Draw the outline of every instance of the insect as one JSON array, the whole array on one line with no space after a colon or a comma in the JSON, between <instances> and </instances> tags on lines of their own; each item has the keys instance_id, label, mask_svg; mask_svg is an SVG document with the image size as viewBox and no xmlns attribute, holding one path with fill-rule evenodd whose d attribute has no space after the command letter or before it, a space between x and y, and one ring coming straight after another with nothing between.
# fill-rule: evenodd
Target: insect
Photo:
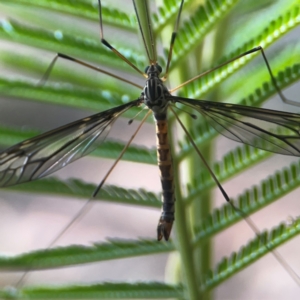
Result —
<instances>
[{"instance_id":1,"label":"insect","mask_svg":"<svg viewBox=\"0 0 300 300\"><path fill-rule=\"evenodd\" d=\"M195 100L172 96L159 79L161 68L154 61L145 72L148 76L146 86L141 95L134 101L73 123L19 144L3 152L0 156L2 160L1 168L2 174L1 181L3 186L7 186L37 179L52 173L93 150L104 138L110 126L117 117L128 109L143 103L153 110L156 118L159 122L157 126L163 130L166 125L165 118L167 106L177 103L185 104L197 110L210 120L215 128L220 130L225 136L283 154L299 156L298 131L299 115L265 110L212 102ZM172 179L170 173L168 177L163 177L163 185L165 189L165 207L158 226L158 238L169 238L173 219L173 212L174 200ZM268 132L252 123L237 119L236 115L262 120L279 124L290 129L292 138L281 136ZM159 131L159 145L162 157L160 161L162 173L168 173L171 167L168 144L164 144L164 132ZM267 140L266 144L261 145L260 140L256 140L257 135ZM62 142L56 143L58 138L62 138ZM273 149L271 144L275 144L277 148ZM232 119L235 122L232 127Z\"/></svg>"}]
</instances>

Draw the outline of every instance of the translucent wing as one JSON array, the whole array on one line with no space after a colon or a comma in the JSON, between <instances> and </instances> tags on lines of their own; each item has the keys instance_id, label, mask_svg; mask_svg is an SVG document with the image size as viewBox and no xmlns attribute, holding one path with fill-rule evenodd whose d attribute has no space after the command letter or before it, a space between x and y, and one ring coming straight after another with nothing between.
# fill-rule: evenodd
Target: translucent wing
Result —
<instances>
[{"instance_id":1,"label":"translucent wing","mask_svg":"<svg viewBox=\"0 0 300 300\"><path fill-rule=\"evenodd\" d=\"M273 152L286 155L300 156L300 114L296 114L260 108L256 108L239 105L214 102L176 97L171 96L170 100L190 106L202 114L213 127L220 133L230 139L254 146L254 147Z\"/></svg>"},{"instance_id":2,"label":"translucent wing","mask_svg":"<svg viewBox=\"0 0 300 300\"><path fill-rule=\"evenodd\" d=\"M131 107L140 105L139 99L131 102L71 123L22 142L0 153L0 186L3 187L34 180L43 177L56 171L70 163L93 151L106 137L115 119Z\"/></svg>"}]
</instances>

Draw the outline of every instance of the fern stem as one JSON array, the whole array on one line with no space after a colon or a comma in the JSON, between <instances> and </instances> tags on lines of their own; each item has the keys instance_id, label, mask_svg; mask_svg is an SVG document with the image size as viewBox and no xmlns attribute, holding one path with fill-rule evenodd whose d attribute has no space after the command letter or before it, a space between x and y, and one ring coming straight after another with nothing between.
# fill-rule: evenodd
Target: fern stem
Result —
<instances>
[{"instance_id":1,"label":"fern stem","mask_svg":"<svg viewBox=\"0 0 300 300\"><path fill-rule=\"evenodd\" d=\"M180 254L181 261L183 273L184 274L183 278L186 285L186 299L197 300L203 299L201 295L198 282L198 278L196 272L194 257L192 249L192 236L191 227L187 215L185 204L183 200L181 195L180 188L179 172L176 172L175 176L176 196L177 201L176 204L176 213L175 217L176 221L175 223L177 236L176 247ZM177 162L174 165L175 170L179 169Z\"/></svg>"}]
</instances>

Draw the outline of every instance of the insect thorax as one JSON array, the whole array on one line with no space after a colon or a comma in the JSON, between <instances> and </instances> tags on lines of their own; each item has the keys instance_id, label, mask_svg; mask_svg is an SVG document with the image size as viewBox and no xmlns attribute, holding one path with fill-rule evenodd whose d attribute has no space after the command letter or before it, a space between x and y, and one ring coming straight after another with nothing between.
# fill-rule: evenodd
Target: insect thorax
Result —
<instances>
[{"instance_id":1,"label":"insect thorax","mask_svg":"<svg viewBox=\"0 0 300 300\"><path fill-rule=\"evenodd\" d=\"M157 64L155 65L151 65L145 69L148 76L145 86L142 93L142 97L144 98L144 103L153 111L154 115L165 114L168 104L169 100L166 99L166 96L170 95L168 90L163 83L159 76L161 72L161 67Z\"/></svg>"}]
</instances>

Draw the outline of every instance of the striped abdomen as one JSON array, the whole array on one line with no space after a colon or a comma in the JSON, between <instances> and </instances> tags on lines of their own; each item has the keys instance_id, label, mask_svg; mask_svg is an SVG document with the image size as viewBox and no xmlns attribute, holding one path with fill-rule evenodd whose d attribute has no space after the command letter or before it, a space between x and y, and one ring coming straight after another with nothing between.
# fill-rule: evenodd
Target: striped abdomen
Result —
<instances>
[{"instance_id":1,"label":"striped abdomen","mask_svg":"<svg viewBox=\"0 0 300 300\"><path fill-rule=\"evenodd\" d=\"M160 240L164 237L168 241L172 227L174 219L174 213L175 197L174 193L173 170L172 159L170 149L170 145L168 139L168 127L167 123L166 114L158 115L154 115L156 122L157 146L157 150L158 164L160 171L161 175L162 193L162 211L157 230L158 240Z\"/></svg>"}]
</instances>

